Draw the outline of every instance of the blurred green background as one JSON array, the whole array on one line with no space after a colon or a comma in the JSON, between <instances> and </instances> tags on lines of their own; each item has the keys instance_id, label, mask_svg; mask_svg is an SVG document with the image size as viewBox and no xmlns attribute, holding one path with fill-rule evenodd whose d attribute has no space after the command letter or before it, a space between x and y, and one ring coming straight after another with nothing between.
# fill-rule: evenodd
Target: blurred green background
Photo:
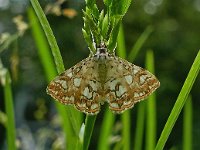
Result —
<instances>
[{"instance_id":1,"label":"blurred green background","mask_svg":"<svg viewBox=\"0 0 200 150\"><path fill-rule=\"evenodd\" d=\"M182 0L176 1L168 0L134 0L123 20L126 49L128 53L139 37L149 25L153 27L153 32L142 47L137 57L133 63L144 68L146 49L152 49L154 53L155 63L155 73L161 83L160 87L156 92L157 99L156 103L157 107L157 138L159 137L183 84L196 55L200 48L200 0ZM17 145L22 149L27 149L27 146L32 149L40 148L50 149L57 146L62 146L64 136L60 126L60 121L57 115L54 103L46 93L47 82L45 76L44 70L41 64L31 29L27 11L31 6L29 0L0 0L0 57L4 67L8 68L11 73L17 135ZM41 0L40 3L47 16L48 20L56 38L65 64L65 68L69 68L88 56L89 52L81 31L83 24L82 14L85 4L84 0L69 0L64 2L51 0ZM191 91L192 98L193 122L192 134L193 138L193 149L197 150L200 149L199 138L200 140L200 100L200 79L199 75ZM169 138L164 149L183 149L182 145L183 129L183 118L181 114L177 121ZM98 115L91 142L91 150L97 143L100 126L102 122L104 110L106 106L103 106L100 114ZM131 137L135 134L136 118L138 103L131 111ZM6 130L1 120L0 129L0 149L5 149ZM2 85L0 88L0 111L5 113L5 105ZM118 121L119 115L117 115L117 120L113 127L114 133L117 134L120 130L120 121ZM103 1L97 1L101 9L103 6ZM24 28L21 29L17 28L17 24Z\"/></svg>"}]
</instances>

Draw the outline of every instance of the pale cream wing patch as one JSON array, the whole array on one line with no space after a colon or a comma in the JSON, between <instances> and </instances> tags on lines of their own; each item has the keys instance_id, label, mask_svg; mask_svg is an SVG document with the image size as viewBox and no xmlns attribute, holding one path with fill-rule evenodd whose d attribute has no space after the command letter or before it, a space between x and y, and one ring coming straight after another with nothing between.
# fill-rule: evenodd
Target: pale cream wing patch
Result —
<instances>
[{"instance_id":1,"label":"pale cream wing patch","mask_svg":"<svg viewBox=\"0 0 200 150\"><path fill-rule=\"evenodd\" d=\"M132 108L136 102L143 100L159 87L160 83L159 82L153 74L142 68L130 63L129 62L118 57L114 57L109 61L108 65L110 69L109 70L107 78L105 85L107 102L109 103L109 107L113 112L117 113L121 113L125 110Z\"/></svg>"},{"instance_id":2,"label":"pale cream wing patch","mask_svg":"<svg viewBox=\"0 0 200 150\"><path fill-rule=\"evenodd\" d=\"M98 78L97 72L95 68L96 63L95 62L94 63L92 58L89 57L64 72L58 76L52 81L50 83L47 88L47 93L62 104L71 104L75 106L79 111L84 112L88 114L97 114L100 110L100 101L102 101L102 96L100 84L98 81L97 76Z\"/></svg>"}]
</instances>

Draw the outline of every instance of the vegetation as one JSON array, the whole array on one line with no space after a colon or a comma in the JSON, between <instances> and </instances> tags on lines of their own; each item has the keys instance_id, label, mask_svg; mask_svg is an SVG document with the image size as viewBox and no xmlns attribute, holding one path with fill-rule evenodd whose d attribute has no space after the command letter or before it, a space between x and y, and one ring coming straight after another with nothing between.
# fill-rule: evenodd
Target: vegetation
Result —
<instances>
[{"instance_id":1,"label":"vegetation","mask_svg":"<svg viewBox=\"0 0 200 150\"><path fill-rule=\"evenodd\" d=\"M36 0L31 0L31 5L23 15L27 14L27 19L28 25L20 18L14 21L17 27L17 31L11 34L1 33L0 44L0 57L4 65L0 65L0 71L1 87L4 92L0 94L1 99L0 104L0 129L3 129L0 144L2 149L25 149L28 145L28 149L81 149L85 150L89 148L102 150L109 149L139 150L142 149L150 150L154 149L158 150L165 149L196 149L200 148L198 141L199 133L194 134L198 129L199 120L193 121L198 115L198 110L199 84L194 84L199 82L200 59L198 26L200 22L192 27L187 21L188 29L180 26L184 19L190 21L194 21L190 12L178 8L171 13L171 18L167 18L168 11L174 8L178 4L166 3L159 1L145 4L141 2L140 3L144 8L144 12L137 3L131 3L131 0L105 0L97 3L95 0L86 0L82 11L77 8L78 15L74 13L72 2L63 3L59 1L45 9L47 14L55 9L59 10L61 16L48 15L48 21L43 10L40 5L46 5L44 1L40 3ZM46 86L56 75L61 73L65 70L64 65L68 68L87 56L89 50L94 53L96 49L93 44L94 39L98 46L102 40L108 45L109 52L116 50L117 55L131 62L136 62L144 65L143 61L146 55L145 68L151 72L157 75L161 83L160 89L146 100L136 104L134 108L125 112L121 115L116 115L111 113L107 106L103 106L100 114L96 116L86 116L76 110L71 106L64 106L52 100L46 94ZM67 19L64 17L70 17L73 13L77 16L72 19ZM184 112L183 117L180 114L184 106ZM82 15L85 23L80 23ZM195 8L188 8L195 13ZM186 8L185 1L181 3ZM82 27L83 36L80 36ZM181 14L187 14L185 18ZM105 9L100 11L102 6ZM77 6L79 2L74 2ZM179 121L183 118L183 123ZM8 69L11 73L10 77Z\"/></svg>"}]
</instances>

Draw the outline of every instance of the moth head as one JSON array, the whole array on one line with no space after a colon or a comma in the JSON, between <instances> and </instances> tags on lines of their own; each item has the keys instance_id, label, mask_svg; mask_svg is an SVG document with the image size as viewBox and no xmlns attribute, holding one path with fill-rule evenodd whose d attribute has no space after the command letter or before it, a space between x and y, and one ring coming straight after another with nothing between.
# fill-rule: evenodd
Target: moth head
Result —
<instances>
[{"instance_id":1,"label":"moth head","mask_svg":"<svg viewBox=\"0 0 200 150\"><path fill-rule=\"evenodd\" d=\"M99 47L101 48L97 48L96 54L94 56L95 59L98 60L102 60L102 61L107 59L109 54L107 51L107 49L103 47Z\"/></svg>"}]
</instances>

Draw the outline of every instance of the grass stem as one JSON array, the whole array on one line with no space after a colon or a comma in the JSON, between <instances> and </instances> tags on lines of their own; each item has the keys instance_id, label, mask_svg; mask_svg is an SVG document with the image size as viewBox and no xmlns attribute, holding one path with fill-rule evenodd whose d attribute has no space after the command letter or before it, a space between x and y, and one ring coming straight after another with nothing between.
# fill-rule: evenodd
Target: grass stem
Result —
<instances>
[{"instance_id":1,"label":"grass stem","mask_svg":"<svg viewBox=\"0 0 200 150\"><path fill-rule=\"evenodd\" d=\"M181 90L174 106L167 121L159 139L156 146L156 150L161 150L163 149L168 138L181 111L186 101L196 78L199 72L200 68L200 51L199 51L188 74L188 75Z\"/></svg>"},{"instance_id":2,"label":"grass stem","mask_svg":"<svg viewBox=\"0 0 200 150\"><path fill-rule=\"evenodd\" d=\"M84 135L83 142L83 150L88 150L88 149L90 142L94 126L96 118L96 115L92 116L88 115L86 116L85 125Z\"/></svg>"},{"instance_id":3,"label":"grass stem","mask_svg":"<svg viewBox=\"0 0 200 150\"><path fill-rule=\"evenodd\" d=\"M192 150L192 119L193 113L192 102L192 98L193 97L189 96L187 101L184 107L183 122L183 150Z\"/></svg>"},{"instance_id":4,"label":"grass stem","mask_svg":"<svg viewBox=\"0 0 200 150\"><path fill-rule=\"evenodd\" d=\"M5 105L5 109L7 117L6 128L6 136L7 140L8 150L16 150L16 143L15 145L16 137L15 122L14 111L13 98L11 86L11 80L10 75L7 69L6 68L5 78L4 93Z\"/></svg>"},{"instance_id":5,"label":"grass stem","mask_svg":"<svg viewBox=\"0 0 200 150\"><path fill-rule=\"evenodd\" d=\"M138 105L137 115L136 126L136 130L134 142L134 150L142 150L142 144L144 132L144 127L145 113L145 109L146 103L144 102L140 102Z\"/></svg>"},{"instance_id":6,"label":"grass stem","mask_svg":"<svg viewBox=\"0 0 200 150\"><path fill-rule=\"evenodd\" d=\"M146 106L147 111L146 112L147 119L146 130L146 142L145 146L146 150L153 150L155 149L156 137L156 100L155 93L151 94L153 95L150 95L146 102ZM148 50L146 56L146 69L149 71L154 74L155 73L154 64L154 57L153 52L152 50Z\"/></svg>"}]
</instances>

